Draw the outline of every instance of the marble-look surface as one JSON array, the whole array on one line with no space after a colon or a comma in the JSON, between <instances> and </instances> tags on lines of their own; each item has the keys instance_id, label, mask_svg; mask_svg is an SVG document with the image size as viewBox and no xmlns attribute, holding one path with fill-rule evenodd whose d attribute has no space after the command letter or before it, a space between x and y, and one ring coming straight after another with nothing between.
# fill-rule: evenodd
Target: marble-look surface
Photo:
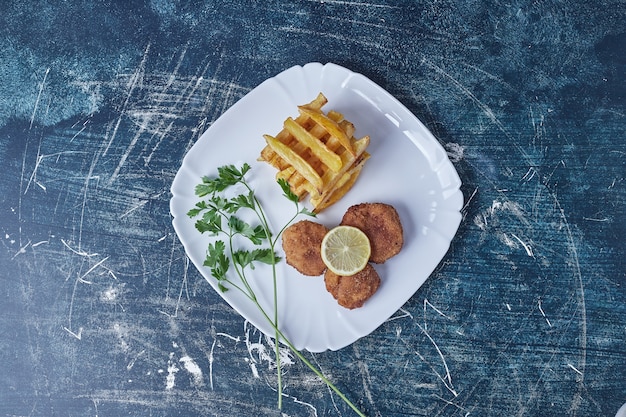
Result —
<instances>
[{"instance_id":1,"label":"marble-look surface","mask_svg":"<svg viewBox=\"0 0 626 417\"><path fill-rule=\"evenodd\" d=\"M168 190L186 152L213 121L259 83L292 65L331 61L368 76L392 93L427 125L448 152L463 182L463 221L448 253L424 286L389 320L370 335L337 352L306 354L369 416L613 416L626 400L625 126L626 4L622 1L372 1L176 1L84 2L5 2L0 8L0 289L0 416L349 416L353 413L296 359L286 365L284 410L276 410L276 374L269 343L223 301L189 263L171 225Z\"/></svg>"}]
</instances>

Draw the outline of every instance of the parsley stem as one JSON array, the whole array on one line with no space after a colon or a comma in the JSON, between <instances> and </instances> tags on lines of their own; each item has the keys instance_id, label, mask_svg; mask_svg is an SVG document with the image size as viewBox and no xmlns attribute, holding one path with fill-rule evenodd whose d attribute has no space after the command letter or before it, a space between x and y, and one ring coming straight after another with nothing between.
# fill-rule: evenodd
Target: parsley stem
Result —
<instances>
[{"instance_id":1,"label":"parsley stem","mask_svg":"<svg viewBox=\"0 0 626 417\"><path fill-rule=\"evenodd\" d=\"M302 354L282 332L270 318L261 305L255 300L255 304L262 314L272 327L276 334L278 335L279 339L275 339L275 343L277 351L278 352L279 341L283 341L296 356L311 370L333 391L354 411L361 417L366 417L330 380Z\"/></svg>"},{"instance_id":2,"label":"parsley stem","mask_svg":"<svg viewBox=\"0 0 626 417\"><path fill-rule=\"evenodd\" d=\"M244 178L243 183L251 194L254 202L253 210L257 215L264 229L269 242L272 253L275 253L275 245L278 238L284 229L277 235L276 239L272 239L271 232L267 218L260 202L249 185ZM272 266L273 292L273 308L274 318L273 325L275 332L275 340L279 340L278 319L278 297L277 286L276 257L274 256L271 266ZM278 409L282 409L282 367L280 353L279 343L275 342L275 358L277 370L277 379ZM295 217L295 215L289 222L288 224L292 222Z\"/></svg>"},{"instance_id":3,"label":"parsley stem","mask_svg":"<svg viewBox=\"0 0 626 417\"><path fill-rule=\"evenodd\" d=\"M366 417L333 383L317 368L298 350L292 344L284 335L280 332L282 339L289 347L296 356L310 369L330 388L356 413L361 417Z\"/></svg>"}]
</instances>

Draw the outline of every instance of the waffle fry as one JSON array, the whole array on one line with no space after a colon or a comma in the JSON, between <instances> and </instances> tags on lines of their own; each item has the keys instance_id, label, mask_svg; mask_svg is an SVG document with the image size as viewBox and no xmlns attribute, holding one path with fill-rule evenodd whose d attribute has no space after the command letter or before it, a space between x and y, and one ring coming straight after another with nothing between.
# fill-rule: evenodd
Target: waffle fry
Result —
<instances>
[{"instance_id":1,"label":"waffle fry","mask_svg":"<svg viewBox=\"0 0 626 417\"><path fill-rule=\"evenodd\" d=\"M314 100L307 104L298 107L299 114L295 119L290 117L285 120L283 128L276 136L264 135L267 144L261 152L259 159L268 163L278 170L277 178L286 180L294 193L301 199L308 195L314 212L320 212L338 201L352 188L364 165L370 156L366 151L370 141L369 136L358 139L354 138L355 126L340 113L331 109L326 115L321 109L328 101L321 92Z\"/></svg>"}]
</instances>

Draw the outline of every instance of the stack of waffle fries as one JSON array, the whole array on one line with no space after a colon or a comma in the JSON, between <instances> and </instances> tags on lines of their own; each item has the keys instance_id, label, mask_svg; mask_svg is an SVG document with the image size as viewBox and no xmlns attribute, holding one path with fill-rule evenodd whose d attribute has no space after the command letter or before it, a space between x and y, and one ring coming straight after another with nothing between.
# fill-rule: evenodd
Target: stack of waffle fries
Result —
<instances>
[{"instance_id":1,"label":"stack of waffle fries","mask_svg":"<svg viewBox=\"0 0 626 417\"><path fill-rule=\"evenodd\" d=\"M327 102L326 96L321 93L311 102L298 107L299 115L294 119L290 117L285 120L283 128L276 136L264 135L267 144L261 152L259 160L267 162L278 170L277 179L284 179L289 184L292 191L301 199L308 195L314 212L318 213L335 203L345 195L354 184L370 154L365 151L370 141L369 135L359 139L354 138L355 127L351 122L347 121L341 113L331 110L326 114L321 109Z\"/></svg>"}]
</instances>

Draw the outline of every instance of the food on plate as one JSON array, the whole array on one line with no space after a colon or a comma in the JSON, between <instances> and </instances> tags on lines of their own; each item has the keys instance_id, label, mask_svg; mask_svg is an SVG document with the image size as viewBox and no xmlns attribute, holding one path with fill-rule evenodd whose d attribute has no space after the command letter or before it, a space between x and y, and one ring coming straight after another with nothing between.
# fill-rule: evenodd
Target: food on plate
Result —
<instances>
[{"instance_id":1,"label":"food on plate","mask_svg":"<svg viewBox=\"0 0 626 417\"><path fill-rule=\"evenodd\" d=\"M345 276L337 275L329 269L325 271L324 280L327 291L337 300L338 304L348 309L355 309L363 306L365 302L375 293L381 284L381 280L376 270L371 264L367 264L365 268L356 274L349 276Z\"/></svg>"},{"instance_id":2,"label":"food on plate","mask_svg":"<svg viewBox=\"0 0 626 417\"><path fill-rule=\"evenodd\" d=\"M355 128L353 124L345 119L342 113L332 110L325 114L321 109L327 102L327 98L320 92L317 97L309 103L298 107L299 114L295 119L290 117L285 120L283 128L276 136L264 135L267 144L261 152L259 159L268 163L278 170L277 178L285 180L301 201L307 194L314 212L318 213L335 203L351 189L370 155L366 150L370 141L369 135L357 140L354 136Z\"/></svg>"},{"instance_id":3,"label":"food on plate","mask_svg":"<svg viewBox=\"0 0 626 417\"><path fill-rule=\"evenodd\" d=\"M321 243L321 257L326 267L337 275L346 276L350 276L359 272L365 268L370 258L371 248L369 240L365 233L356 227L348 226L337 226L326 233Z\"/></svg>"},{"instance_id":4,"label":"food on plate","mask_svg":"<svg viewBox=\"0 0 626 417\"><path fill-rule=\"evenodd\" d=\"M304 275L311 276L318 276L323 274L326 268L320 253L322 240L327 233L329 229L321 224L307 220L302 220L287 227L283 233L282 238L282 244L285 254L286 262Z\"/></svg>"},{"instance_id":5,"label":"food on plate","mask_svg":"<svg viewBox=\"0 0 626 417\"><path fill-rule=\"evenodd\" d=\"M403 230L398 213L393 206L385 203L362 203L349 207L345 212L340 225L330 228L309 220L302 220L286 228L282 235L283 246L287 263L304 275L315 276L323 274L326 289L337 301L339 305L349 309L360 308L376 292L381 284L381 279L372 263L382 263L399 253L403 245Z\"/></svg>"},{"instance_id":6,"label":"food on plate","mask_svg":"<svg viewBox=\"0 0 626 417\"><path fill-rule=\"evenodd\" d=\"M398 214L395 208L391 205L383 203L362 203L349 207L342 218L341 225L347 225L355 227L363 231L369 239L371 246L371 254L370 261L376 263L382 263L399 253L403 245L403 228Z\"/></svg>"}]
</instances>

